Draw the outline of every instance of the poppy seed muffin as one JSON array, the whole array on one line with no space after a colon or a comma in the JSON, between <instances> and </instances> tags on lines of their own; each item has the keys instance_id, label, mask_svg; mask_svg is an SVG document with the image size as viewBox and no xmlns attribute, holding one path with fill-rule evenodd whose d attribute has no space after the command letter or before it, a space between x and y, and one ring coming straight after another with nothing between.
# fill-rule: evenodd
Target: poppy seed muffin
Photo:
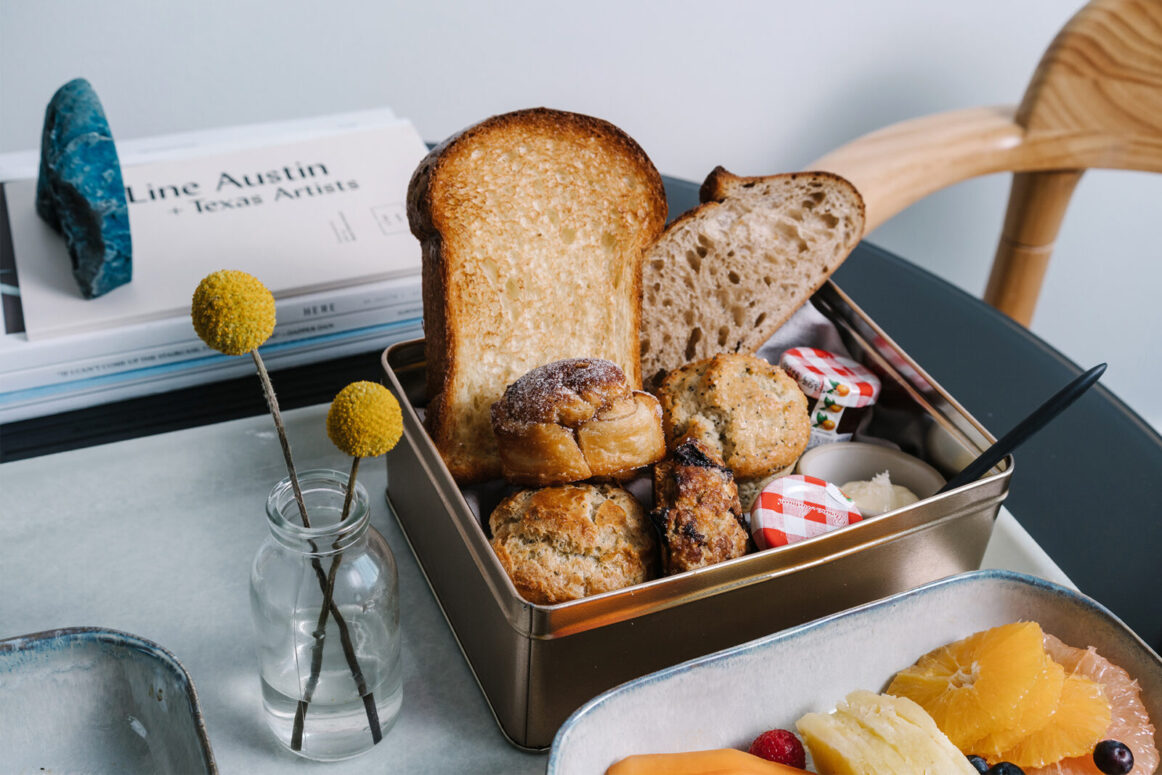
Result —
<instances>
[{"instance_id":1,"label":"poppy seed muffin","mask_svg":"<svg viewBox=\"0 0 1162 775\"><path fill-rule=\"evenodd\" d=\"M667 446L672 450L685 440L696 439L714 451L732 471L737 481L769 476L795 462L805 450L810 437L810 423L806 398L794 380L779 367L752 355L724 353L677 368L668 374L657 391L662 407Z\"/></svg>"},{"instance_id":2,"label":"poppy seed muffin","mask_svg":"<svg viewBox=\"0 0 1162 775\"><path fill-rule=\"evenodd\" d=\"M630 492L612 485L591 485L581 484L520 491L502 500L490 515L491 543L498 558L521 596L532 603L550 605L622 588L645 581L657 575L656 541L643 509Z\"/></svg>"}]
</instances>

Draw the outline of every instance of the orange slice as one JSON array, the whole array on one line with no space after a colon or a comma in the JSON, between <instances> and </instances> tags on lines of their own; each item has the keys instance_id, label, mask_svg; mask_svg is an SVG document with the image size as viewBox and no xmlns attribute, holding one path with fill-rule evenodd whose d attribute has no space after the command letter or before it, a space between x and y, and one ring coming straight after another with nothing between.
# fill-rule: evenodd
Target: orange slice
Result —
<instances>
[{"instance_id":1,"label":"orange slice","mask_svg":"<svg viewBox=\"0 0 1162 775\"><path fill-rule=\"evenodd\" d=\"M1066 676L1058 705L1048 723L1040 730L1028 735L1012 748L998 755L998 760L1012 762L1023 769L1044 766L1067 758L1091 755L1094 747L1102 738L1111 721L1110 705L1104 696L1099 684L1077 673Z\"/></svg>"},{"instance_id":2,"label":"orange slice","mask_svg":"<svg viewBox=\"0 0 1162 775\"><path fill-rule=\"evenodd\" d=\"M914 666L897 673L886 693L911 699L927 711L939 727L960 750L971 752L971 745L993 735L1015 728L1020 721L1022 700L1031 694L1046 668L1043 634L1039 625L1033 622L1018 622L983 631L925 654Z\"/></svg>"},{"instance_id":3,"label":"orange slice","mask_svg":"<svg viewBox=\"0 0 1162 775\"><path fill-rule=\"evenodd\" d=\"M993 762L1005 760L1003 753L1015 746L1029 735L1039 731L1048 725L1060 702L1066 675L1062 666L1046 655L1044 659L1044 668L1029 693L1020 701L1018 717L1013 726L996 732L969 747L969 752L982 756Z\"/></svg>"}]
</instances>

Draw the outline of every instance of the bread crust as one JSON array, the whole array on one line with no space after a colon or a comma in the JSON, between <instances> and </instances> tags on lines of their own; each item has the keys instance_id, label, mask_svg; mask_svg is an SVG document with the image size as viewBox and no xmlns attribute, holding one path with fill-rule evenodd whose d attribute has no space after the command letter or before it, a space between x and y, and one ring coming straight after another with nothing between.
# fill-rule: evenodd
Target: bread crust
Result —
<instances>
[{"instance_id":1,"label":"bread crust","mask_svg":"<svg viewBox=\"0 0 1162 775\"><path fill-rule=\"evenodd\" d=\"M641 257L665 227L666 203L661 177L639 145L614 125L590 116L538 107L491 117L443 141L418 165L408 187L407 206L410 228L422 245L422 282L428 397L426 427L454 477L462 484L500 476L499 456L488 423L488 408L516 375L500 374L501 369L465 363L467 346L461 329L475 313L495 308L498 302L476 287L469 287L463 264L481 257L465 255L468 233L476 226L473 217L481 214L481 201L499 200L509 193L505 181L471 179L475 153L517 153L524 144L550 145L561 152L521 181L557 197L567 197L582 189L576 181L610 174L630 192L619 190L613 212L601 214L623 226L627 241L611 245L610 286L577 289L578 304L609 304L612 297L624 305L624 337L600 346L586 343L577 331L557 329L533 343L517 334L498 345L495 359L521 371L567 356L612 356L636 387L641 387L640 356ZM553 276L535 276L501 269L517 307L522 296L555 281ZM468 409L460 393L468 376L484 384L478 406ZM541 238L543 229L535 224L529 227L529 239ZM595 159L613 162L615 169L597 168ZM521 208L530 204L524 198L517 203Z\"/></svg>"},{"instance_id":2,"label":"bread crust","mask_svg":"<svg viewBox=\"0 0 1162 775\"><path fill-rule=\"evenodd\" d=\"M700 186L699 197L701 203L722 202L732 191L752 185L771 181L777 179L785 179L793 181L805 178L816 180L829 180L839 185L855 187L839 174L828 171L804 171L764 176L737 176L719 165L712 170ZM866 219L866 206L861 196L857 201L859 219L861 223ZM862 237L862 231L856 238Z\"/></svg>"},{"instance_id":3,"label":"bread crust","mask_svg":"<svg viewBox=\"0 0 1162 775\"><path fill-rule=\"evenodd\" d=\"M498 443L504 478L516 484L539 486L568 483L596 477L625 477L637 469L658 461L665 453L660 404L653 395L632 389L623 371L609 360L578 358L553 362L528 372L506 389L502 398L491 406L491 421Z\"/></svg>"}]
</instances>

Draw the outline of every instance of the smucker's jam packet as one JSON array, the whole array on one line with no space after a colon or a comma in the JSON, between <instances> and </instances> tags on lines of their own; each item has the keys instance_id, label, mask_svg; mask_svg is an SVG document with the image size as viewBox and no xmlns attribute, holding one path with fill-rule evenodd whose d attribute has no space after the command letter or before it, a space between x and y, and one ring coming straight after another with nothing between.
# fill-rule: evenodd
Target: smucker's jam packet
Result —
<instances>
[{"instance_id":1,"label":"smucker's jam packet","mask_svg":"<svg viewBox=\"0 0 1162 775\"><path fill-rule=\"evenodd\" d=\"M764 488L752 506L750 522L752 535L759 550L791 544L861 521L862 516L854 501L846 496L836 485L814 477L796 474L775 479Z\"/></svg>"}]
</instances>

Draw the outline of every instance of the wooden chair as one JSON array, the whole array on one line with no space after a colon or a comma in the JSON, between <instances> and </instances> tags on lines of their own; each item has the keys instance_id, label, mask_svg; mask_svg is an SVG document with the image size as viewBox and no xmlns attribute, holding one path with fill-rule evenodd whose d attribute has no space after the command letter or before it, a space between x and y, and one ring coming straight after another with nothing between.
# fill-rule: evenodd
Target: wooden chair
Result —
<instances>
[{"instance_id":1,"label":"wooden chair","mask_svg":"<svg viewBox=\"0 0 1162 775\"><path fill-rule=\"evenodd\" d=\"M867 232L926 195L977 175L1014 171L1006 218L984 297L986 301L1027 327L1030 322L1055 240L1073 190L1087 167L1162 172L1162 0L1095 0L1081 9L1063 28L1044 55L1019 106L959 110L895 124L859 138L822 157L807 168L834 171L854 182L867 204Z\"/></svg>"}]
</instances>

